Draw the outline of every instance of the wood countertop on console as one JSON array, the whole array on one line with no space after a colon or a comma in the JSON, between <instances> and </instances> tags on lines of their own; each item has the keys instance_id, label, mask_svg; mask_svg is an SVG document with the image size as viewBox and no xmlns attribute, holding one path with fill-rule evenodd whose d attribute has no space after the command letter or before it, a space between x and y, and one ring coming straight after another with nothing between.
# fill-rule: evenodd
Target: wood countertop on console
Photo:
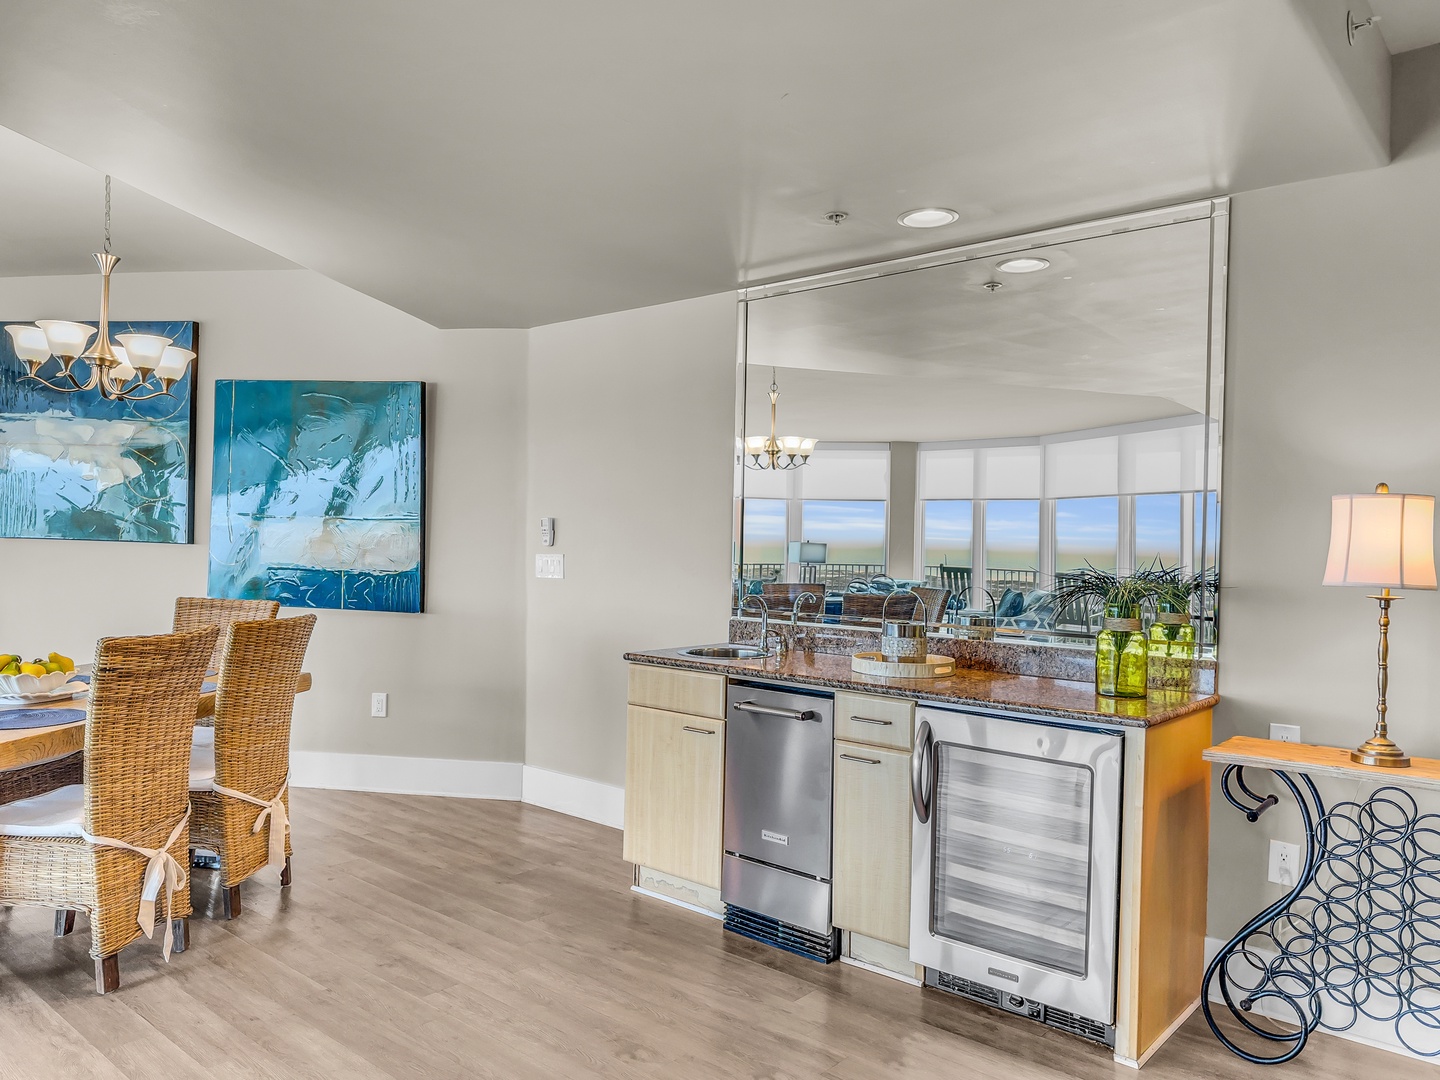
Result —
<instances>
[{"instance_id":1,"label":"wood countertop on console","mask_svg":"<svg viewBox=\"0 0 1440 1080\"><path fill-rule=\"evenodd\" d=\"M783 682L903 698L939 704L991 707L1020 712L1137 727L1150 727L1213 707L1219 700L1217 695L1152 690L1145 699L1113 699L1097 695L1092 683L1011 674L958 667L954 676L934 679L894 679L862 675L852 671L850 655L795 650L783 656L752 660L718 660L686 656L681 649L627 652L623 659L634 663L721 674L732 678Z\"/></svg>"}]
</instances>

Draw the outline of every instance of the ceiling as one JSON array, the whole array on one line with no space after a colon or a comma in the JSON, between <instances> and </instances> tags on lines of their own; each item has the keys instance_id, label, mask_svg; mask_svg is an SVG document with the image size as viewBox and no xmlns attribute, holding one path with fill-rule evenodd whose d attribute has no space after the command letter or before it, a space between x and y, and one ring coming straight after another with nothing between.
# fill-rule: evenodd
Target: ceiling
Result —
<instances>
[{"instance_id":1,"label":"ceiling","mask_svg":"<svg viewBox=\"0 0 1440 1080\"><path fill-rule=\"evenodd\" d=\"M1440 3L1435 0L1370 0L1370 8L1379 18L1378 29L1390 52L1396 54L1440 43Z\"/></svg>"},{"instance_id":2,"label":"ceiling","mask_svg":"<svg viewBox=\"0 0 1440 1080\"><path fill-rule=\"evenodd\" d=\"M670 0L257 0L225 4L177 0L11 0L0 7L0 124L185 212L172 220L124 219L126 268L144 264L140 248L184 250L193 218L441 326L528 326L706 294L765 280L1206 195L1379 166L1388 159L1388 51L1377 34L1343 44L1344 0L1036 0L1007 5L985 0L736 0L723 4L677 4ZM5 206L34 227L17 227L0 273L54 272L57 248L88 250L96 197L83 183L61 214L40 167ZM953 206L961 220L931 233L901 229L896 214L923 205ZM227 265L248 250L212 233L185 258L192 268ZM1423 20L1414 11L1381 24L1410 36ZM838 228L823 222L833 209L850 215Z\"/></svg>"},{"instance_id":3,"label":"ceiling","mask_svg":"<svg viewBox=\"0 0 1440 1080\"><path fill-rule=\"evenodd\" d=\"M0 276L84 274L96 271L91 253L102 249L104 234L104 175L87 166L6 129L0 129ZM258 270L293 267L287 260L116 180L112 186L113 250L121 256L123 271Z\"/></svg>"},{"instance_id":4,"label":"ceiling","mask_svg":"<svg viewBox=\"0 0 1440 1080\"><path fill-rule=\"evenodd\" d=\"M1007 256L998 255L755 300L746 307L747 434L767 430L770 368L779 368L787 433L838 441L943 441L1044 435L1203 412L1206 404L1212 222L1202 219L1119 232L1023 251L1050 261L1037 273L1009 273L999 269Z\"/></svg>"}]
</instances>

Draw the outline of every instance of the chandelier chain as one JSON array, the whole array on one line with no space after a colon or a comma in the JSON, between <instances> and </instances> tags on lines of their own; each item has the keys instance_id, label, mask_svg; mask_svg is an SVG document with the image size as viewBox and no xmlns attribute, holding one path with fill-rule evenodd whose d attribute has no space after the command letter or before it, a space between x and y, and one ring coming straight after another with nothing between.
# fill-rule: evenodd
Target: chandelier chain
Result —
<instances>
[{"instance_id":1,"label":"chandelier chain","mask_svg":"<svg viewBox=\"0 0 1440 1080\"><path fill-rule=\"evenodd\" d=\"M105 178L104 238L104 253L111 254L111 176L107 174Z\"/></svg>"}]
</instances>

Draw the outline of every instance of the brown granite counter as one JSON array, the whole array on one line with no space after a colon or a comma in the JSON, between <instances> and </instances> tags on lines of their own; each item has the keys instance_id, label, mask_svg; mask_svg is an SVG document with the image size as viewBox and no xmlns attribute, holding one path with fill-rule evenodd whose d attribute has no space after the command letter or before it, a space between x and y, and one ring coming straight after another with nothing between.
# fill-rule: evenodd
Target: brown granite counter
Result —
<instances>
[{"instance_id":1,"label":"brown granite counter","mask_svg":"<svg viewBox=\"0 0 1440 1080\"><path fill-rule=\"evenodd\" d=\"M848 654L793 650L783 656L752 660L715 660L688 656L678 649L626 653L623 658L629 662L715 673L735 678L769 680L913 699L924 702L1000 708L1005 710L1136 727L1151 727L1216 705L1217 695L1152 690L1145 699L1112 699L1096 695L1093 683L958 667L954 676L936 679L893 679L862 675L852 671Z\"/></svg>"}]
</instances>

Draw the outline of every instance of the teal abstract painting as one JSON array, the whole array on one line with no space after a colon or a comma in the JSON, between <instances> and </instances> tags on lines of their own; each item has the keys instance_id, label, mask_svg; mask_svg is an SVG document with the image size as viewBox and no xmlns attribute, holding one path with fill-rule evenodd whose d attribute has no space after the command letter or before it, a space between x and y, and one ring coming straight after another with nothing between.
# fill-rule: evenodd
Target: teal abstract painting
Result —
<instances>
[{"instance_id":1,"label":"teal abstract painting","mask_svg":"<svg viewBox=\"0 0 1440 1080\"><path fill-rule=\"evenodd\" d=\"M186 544L193 540L193 363L168 394L137 403L104 399L98 389L65 393L26 378L9 334L0 334L0 537L107 540ZM111 337L131 332L167 336L180 348L195 350L195 322L110 321ZM86 361L76 361L74 372L82 382L91 374ZM39 370L42 377L52 377L59 365L52 359Z\"/></svg>"},{"instance_id":2,"label":"teal abstract painting","mask_svg":"<svg viewBox=\"0 0 1440 1080\"><path fill-rule=\"evenodd\" d=\"M283 606L409 612L424 610L424 382L217 381L208 591L211 597L278 600Z\"/></svg>"}]
</instances>

